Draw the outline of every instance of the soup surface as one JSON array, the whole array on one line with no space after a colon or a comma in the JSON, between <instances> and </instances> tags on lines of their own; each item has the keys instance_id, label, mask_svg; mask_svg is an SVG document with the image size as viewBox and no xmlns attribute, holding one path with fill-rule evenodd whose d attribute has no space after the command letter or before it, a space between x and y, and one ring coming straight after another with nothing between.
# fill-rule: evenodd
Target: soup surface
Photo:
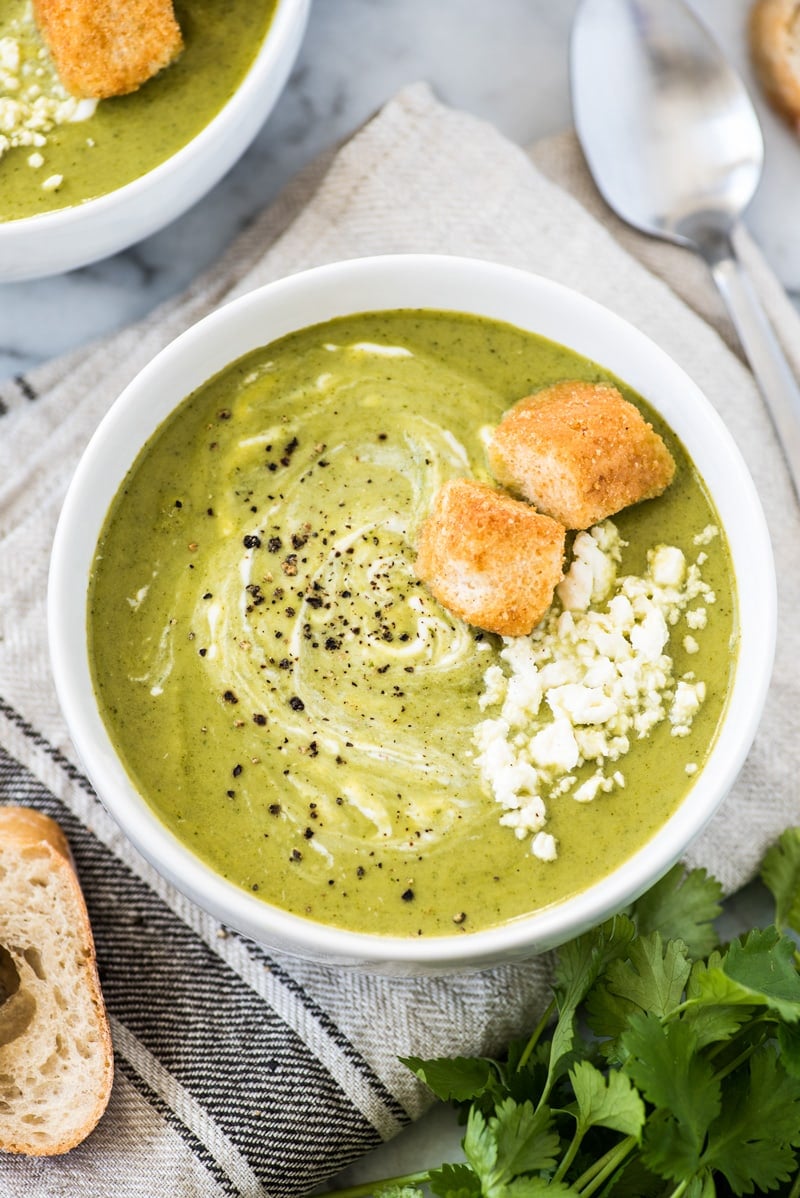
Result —
<instances>
[{"instance_id":1,"label":"soup surface","mask_svg":"<svg viewBox=\"0 0 800 1198\"><path fill-rule=\"evenodd\" d=\"M718 519L682 445L661 427L677 463L676 479L664 495L613 517L624 544L619 571L641 576L651 547L668 544L701 563L705 588L702 620L683 615L669 634L676 678L702 679L706 698L682 735L664 718L612 766L625 781L585 802L555 790L547 800L547 828L559 846L555 860L539 860L506 823L478 764L476 731L492 712L485 682L510 646L445 612L413 574L415 536L438 486L450 476L486 479L485 433L517 399L559 378L608 379L594 363L526 331L464 315L419 310L357 315L303 331L244 356L191 395L161 427L138 458L111 508L97 549L87 617L95 683L106 725L134 782L167 826L222 875L273 904L340 927L397 935L462 934L524 915L590 886L647 841L685 795L715 735L728 688L736 621L731 566L724 537L703 535ZM578 785L594 772L588 765L573 772Z\"/></svg>"},{"instance_id":2,"label":"soup surface","mask_svg":"<svg viewBox=\"0 0 800 1198\"><path fill-rule=\"evenodd\" d=\"M18 146L0 156L0 220L14 220L74 205L109 192L136 179L168 158L199 133L232 95L252 63L272 19L276 0L255 4L247 0L176 0L175 11L186 44L178 60L132 94L101 101L90 119L57 125L46 134L46 142L38 152L42 160L35 168L29 164L32 147ZM36 59L42 48L29 13L29 0L4 0L0 8L0 36L17 39L30 69L43 69ZM43 181L61 179L57 186L42 187ZM5 94L0 71L0 105ZM7 94L12 99L20 95L18 90Z\"/></svg>"}]
</instances>

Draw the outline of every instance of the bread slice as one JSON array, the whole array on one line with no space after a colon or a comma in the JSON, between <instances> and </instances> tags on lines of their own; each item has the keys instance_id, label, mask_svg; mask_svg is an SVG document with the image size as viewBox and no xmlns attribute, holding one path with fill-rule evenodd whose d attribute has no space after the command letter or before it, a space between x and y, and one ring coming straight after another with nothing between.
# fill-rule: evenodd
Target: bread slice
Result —
<instances>
[{"instance_id":1,"label":"bread slice","mask_svg":"<svg viewBox=\"0 0 800 1198\"><path fill-rule=\"evenodd\" d=\"M64 1153L82 1141L96 1125L108 1102L113 1078L113 1056L110 1034L96 968L94 946L86 908L63 832L51 819L27 808L0 807L0 1151L44 1156Z\"/></svg>"},{"instance_id":2,"label":"bread slice","mask_svg":"<svg viewBox=\"0 0 800 1198\"><path fill-rule=\"evenodd\" d=\"M756 0L750 11L748 30L752 61L759 81L771 103L800 130L800 9L796 0Z\"/></svg>"},{"instance_id":3,"label":"bread slice","mask_svg":"<svg viewBox=\"0 0 800 1198\"><path fill-rule=\"evenodd\" d=\"M524 497L537 508L570 529L585 529L630 505L660 495L674 478L675 464L663 440L635 407L612 384L565 380L519 401L503 418L494 431L488 447L489 465L498 482Z\"/></svg>"},{"instance_id":4,"label":"bread slice","mask_svg":"<svg viewBox=\"0 0 800 1198\"><path fill-rule=\"evenodd\" d=\"M132 92L176 59L183 46L181 31L175 17L172 0L33 0L34 16L42 36L52 55L60 78L65 88L76 97L102 99Z\"/></svg>"},{"instance_id":5,"label":"bread slice","mask_svg":"<svg viewBox=\"0 0 800 1198\"><path fill-rule=\"evenodd\" d=\"M485 484L468 478L447 481L436 494L433 507L419 534L415 571L443 606L468 623L500 635L513 636L528 635L552 604L555 586L561 579L563 568L565 528L527 505Z\"/></svg>"}]
</instances>

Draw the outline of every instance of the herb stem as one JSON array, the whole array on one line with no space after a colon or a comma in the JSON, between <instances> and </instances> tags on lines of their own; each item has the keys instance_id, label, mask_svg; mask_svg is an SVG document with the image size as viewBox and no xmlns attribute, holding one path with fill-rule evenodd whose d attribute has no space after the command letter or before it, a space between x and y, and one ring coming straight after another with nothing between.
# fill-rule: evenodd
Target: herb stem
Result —
<instances>
[{"instance_id":1,"label":"herb stem","mask_svg":"<svg viewBox=\"0 0 800 1198\"><path fill-rule=\"evenodd\" d=\"M555 998L553 998L546 1008L527 1043L521 1055L517 1065L517 1072L525 1067L552 1015L555 1008Z\"/></svg>"},{"instance_id":2,"label":"herb stem","mask_svg":"<svg viewBox=\"0 0 800 1198\"><path fill-rule=\"evenodd\" d=\"M364 1183L330 1192L325 1198L369 1198L374 1195L389 1187L412 1186L424 1184L429 1178L428 1170L420 1172Z\"/></svg>"},{"instance_id":3,"label":"herb stem","mask_svg":"<svg viewBox=\"0 0 800 1198\"><path fill-rule=\"evenodd\" d=\"M788 1198L800 1198L800 1171L798 1171L788 1195Z\"/></svg>"},{"instance_id":4,"label":"herb stem","mask_svg":"<svg viewBox=\"0 0 800 1198\"><path fill-rule=\"evenodd\" d=\"M562 1180L570 1167L578 1151L583 1139L583 1131L578 1127L552 1179L557 1182Z\"/></svg>"},{"instance_id":5,"label":"herb stem","mask_svg":"<svg viewBox=\"0 0 800 1198\"><path fill-rule=\"evenodd\" d=\"M596 1190L621 1164L637 1143L637 1138L631 1135L621 1141L607 1152L592 1165L573 1183L575 1190L579 1192L582 1198L589 1198Z\"/></svg>"},{"instance_id":6,"label":"herb stem","mask_svg":"<svg viewBox=\"0 0 800 1198\"><path fill-rule=\"evenodd\" d=\"M761 1045L762 1041L748 1045L742 1052L725 1066L717 1072L717 1078L721 1081L733 1072L753 1054Z\"/></svg>"}]
</instances>

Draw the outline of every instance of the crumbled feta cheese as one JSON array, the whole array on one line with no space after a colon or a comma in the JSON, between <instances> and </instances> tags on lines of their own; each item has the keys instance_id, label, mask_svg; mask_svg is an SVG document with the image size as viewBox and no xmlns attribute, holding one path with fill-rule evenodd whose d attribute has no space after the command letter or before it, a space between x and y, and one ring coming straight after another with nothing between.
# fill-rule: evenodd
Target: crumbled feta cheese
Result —
<instances>
[{"instance_id":1,"label":"crumbled feta cheese","mask_svg":"<svg viewBox=\"0 0 800 1198\"><path fill-rule=\"evenodd\" d=\"M63 182L63 175L59 174L53 174L44 180L41 185L42 189L48 191L56 190Z\"/></svg>"},{"instance_id":2,"label":"crumbled feta cheese","mask_svg":"<svg viewBox=\"0 0 800 1198\"><path fill-rule=\"evenodd\" d=\"M626 784L622 770L608 771L608 765L625 756L632 744L668 718L673 736L686 735L705 698L705 683L688 673L676 681L669 649L670 631L683 617L693 631L705 626L708 606L715 599L696 562L689 564L680 548L660 544L648 552L646 573L616 578L623 544L615 525L609 520L575 537L573 561L557 591L560 600L529 637L505 638L500 662L487 668L479 709L493 713L477 725L474 736L475 764L503 812L499 820L521 839L532 835L532 853L543 861L556 858L556 841L542 830L547 820L546 799L567 794L583 804ZM695 637L685 634L682 642L689 653L700 649ZM575 773L587 764L596 767L588 777ZM689 608L699 598L705 606Z\"/></svg>"},{"instance_id":3,"label":"crumbled feta cheese","mask_svg":"<svg viewBox=\"0 0 800 1198\"><path fill-rule=\"evenodd\" d=\"M534 856L543 861L552 861L556 859L557 855L557 846L555 838L550 833L540 832L534 836L531 846L531 850Z\"/></svg>"},{"instance_id":4,"label":"crumbled feta cheese","mask_svg":"<svg viewBox=\"0 0 800 1198\"><path fill-rule=\"evenodd\" d=\"M704 681L693 681L686 676L678 681L673 702L669 714L669 718L672 725L672 736L684 736L688 734L692 720L699 710L705 698L706 688Z\"/></svg>"},{"instance_id":5,"label":"crumbled feta cheese","mask_svg":"<svg viewBox=\"0 0 800 1198\"><path fill-rule=\"evenodd\" d=\"M719 534L719 529L716 525L709 524L699 533L693 538L693 543L697 546L709 545Z\"/></svg>"},{"instance_id":6,"label":"crumbled feta cheese","mask_svg":"<svg viewBox=\"0 0 800 1198\"><path fill-rule=\"evenodd\" d=\"M573 545L573 558L570 568L556 589L560 601L566 610L586 610L591 602L600 602L607 597L614 583L616 564L620 559L623 544L618 535L615 541L600 544L604 534L596 535L596 528L586 532L578 532Z\"/></svg>"},{"instance_id":7,"label":"crumbled feta cheese","mask_svg":"<svg viewBox=\"0 0 800 1198\"><path fill-rule=\"evenodd\" d=\"M43 147L46 143L48 133L56 126L85 120L93 115L98 101L74 98L63 87L48 53L42 46L30 6L26 6L23 16L12 22L9 34L0 38L0 157L9 150L22 147ZM27 160L33 169L40 167L39 155L31 155ZM58 184L46 182L42 185L51 191L63 181L59 175Z\"/></svg>"}]
</instances>

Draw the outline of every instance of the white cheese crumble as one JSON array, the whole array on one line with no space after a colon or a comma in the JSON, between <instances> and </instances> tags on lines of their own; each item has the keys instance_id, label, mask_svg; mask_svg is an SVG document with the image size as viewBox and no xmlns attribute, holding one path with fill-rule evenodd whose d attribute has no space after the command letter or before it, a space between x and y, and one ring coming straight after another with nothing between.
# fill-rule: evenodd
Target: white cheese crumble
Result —
<instances>
[{"instance_id":1,"label":"white cheese crumble","mask_svg":"<svg viewBox=\"0 0 800 1198\"><path fill-rule=\"evenodd\" d=\"M676 679L669 649L670 630L684 616L692 630L705 625L708 606L716 600L695 562L689 564L679 547L662 545L649 550L644 576L616 576L624 544L614 523L607 521L575 537L571 566L557 589L559 601L529 637L504 638L501 661L486 668L480 710L500 709L478 724L474 734L475 764L503 812L499 820L521 839L531 838L531 853L545 862L557 857L556 838L543 830L548 818L546 800L565 793L583 804L626 784L623 771L607 767L623 758L633 743L667 718L673 736L685 736L706 695L705 683L690 673ZM575 771L593 764L594 772L578 783ZM697 642L688 633L682 640L689 652L696 652ZM688 609L699 598L704 606Z\"/></svg>"},{"instance_id":2,"label":"white cheese crumble","mask_svg":"<svg viewBox=\"0 0 800 1198\"><path fill-rule=\"evenodd\" d=\"M85 120L93 115L98 101L81 99L71 96L62 85L49 55L40 40L29 3L21 18L11 23L11 32L0 38L0 158L10 149L26 147L39 151L46 146L48 133L56 126ZM39 169L45 160L40 153L32 153L27 160L32 169ZM51 175L42 186L51 189L58 185L50 181L57 178L60 184L61 176Z\"/></svg>"}]
</instances>

